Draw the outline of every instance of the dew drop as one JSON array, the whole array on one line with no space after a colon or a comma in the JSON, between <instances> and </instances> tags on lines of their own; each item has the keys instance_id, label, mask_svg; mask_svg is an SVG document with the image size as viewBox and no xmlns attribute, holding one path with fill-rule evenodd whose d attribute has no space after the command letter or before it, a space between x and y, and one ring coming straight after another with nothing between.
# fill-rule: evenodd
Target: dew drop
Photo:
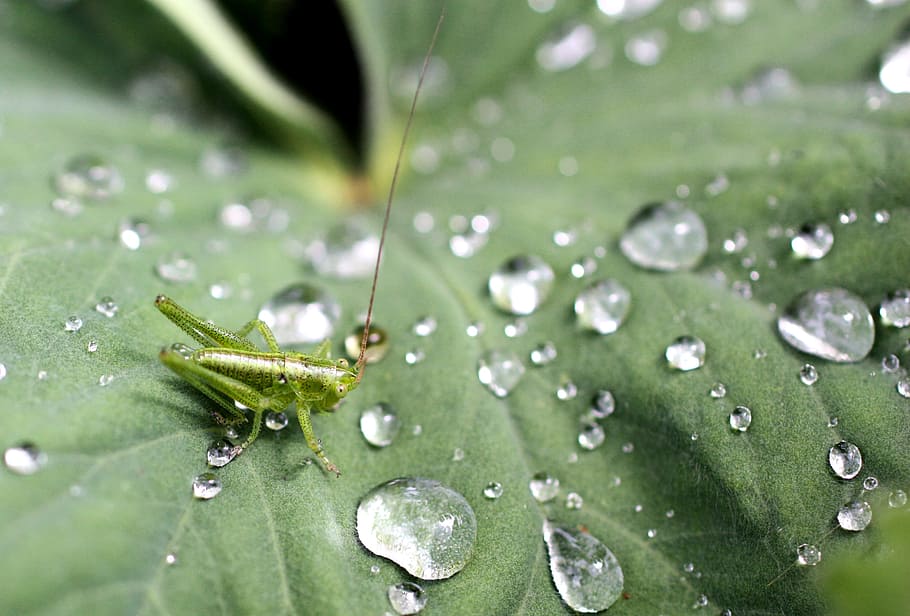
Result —
<instances>
[{"instance_id":1,"label":"dew drop","mask_svg":"<svg viewBox=\"0 0 910 616\"><path fill-rule=\"evenodd\" d=\"M883 358L881 363L882 367L882 371L886 373L892 373L897 372L900 368L900 361L896 354L889 354Z\"/></svg>"},{"instance_id":2,"label":"dew drop","mask_svg":"<svg viewBox=\"0 0 910 616\"><path fill-rule=\"evenodd\" d=\"M383 328L372 324L369 333L365 355L365 362L369 364L377 362L384 358L388 353L390 346L390 341L386 332ZM354 327L354 330L346 337L344 342L346 355L351 358L357 358L359 355L363 337L364 325Z\"/></svg>"},{"instance_id":3,"label":"dew drop","mask_svg":"<svg viewBox=\"0 0 910 616\"><path fill-rule=\"evenodd\" d=\"M30 475L34 474L44 467L47 461L47 455L39 449L35 444L28 442L23 442L15 446L5 449L3 458L5 466L12 472L19 475Z\"/></svg>"},{"instance_id":4,"label":"dew drop","mask_svg":"<svg viewBox=\"0 0 910 616\"><path fill-rule=\"evenodd\" d=\"M389 586L387 593L390 604L397 614L402 615L410 615L417 614L423 610L427 603L428 597L423 588L416 584L409 582L405 582Z\"/></svg>"},{"instance_id":5,"label":"dew drop","mask_svg":"<svg viewBox=\"0 0 910 616\"><path fill-rule=\"evenodd\" d=\"M431 316L424 316L417 320L413 326L412 330L415 335L423 337L429 336L436 331L438 324L436 319Z\"/></svg>"},{"instance_id":6,"label":"dew drop","mask_svg":"<svg viewBox=\"0 0 910 616\"><path fill-rule=\"evenodd\" d=\"M627 41L624 47L625 54L628 59L634 63L643 66L653 66L660 62L667 45L667 36L662 30L652 30L638 35L631 38Z\"/></svg>"},{"instance_id":7,"label":"dew drop","mask_svg":"<svg viewBox=\"0 0 910 616\"><path fill-rule=\"evenodd\" d=\"M879 309L879 313L882 324L900 328L910 326L910 289L899 289L890 294L882 301Z\"/></svg>"},{"instance_id":8,"label":"dew drop","mask_svg":"<svg viewBox=\"0 0 910 616\"><path fill-rule=\"evenodd\" d=\"M95 309L97 312L109 318L113 318L119 310L119 305L109 296L105 296L96 304Z\"/></svg>"},{"instance_id":9,"label":"dew drop","mask_svg":"<svg viewBox=\"0 0 910 616\"><path fill-rule=\"evenodd\" d=\"M560 527L548 520L543 523L543 535L548 551L551 575L561 598L570 608L578 612L597 612L607 609L617 601L622 593L624 581L622 570L614 554L600 541L591 534L576 529Z\"/></svg>"},{"instance_id":10,"label":"dew drop","mask_svg":"<svg viewBox=\"0 0 910 616\"><path fill-rule=\"evenodd\" d=\"M0 363L0 381L4 380L6 378L7 374L7 369L5 365L6 364Z\"/></svg>"},{"instance_id":11,"label":"dew drop","mask_svg":"<svg viewBox=\"0 0 910 616\"><path fill-rule=\"evenodd\" d=\"M743 406L736 406L729 416L729 422L731 429L741 432L744 432L748 430L752 421L752 414L750 408Z\"/></svg>"},{"instance_id":12,"label":"dew drop","mask_svg":"<svg viewBox=\"0 0 910 616\"><path fill-rule=\"evenodd\" d=\"M132 218L127 218L120 221L117 228L117 237L121 244L128 249L134 251L139 249L144 243L150 239L152 235L150 225L146 222L140 219Z\"/></svg>"},{"instance_id":13,"label":"dew drop","mask_svg":"<svg viewBox=\"0 0 910 616\"><path fill-rule=\"evenodd\" d=\"M799 378L802 383L808 386L814 385L818 381L819 375L816 368L811 364L804 364L799 371Z\"/></svg>"},{"instance_id":14,"label":"dew drop","mask_svg":"<svg viewBox=\"0 0 910 616\"><path fill-rule=\"evenodd\" d=\"M161 194L167 192L173 188L174 183L174 179L172 175L166 171L159 169L148 171L145 178L145 184L148 191L154 194Z\"/></svg>"},{"instance_id":15,"label":"dew drop","mask_svg":"<svg viewBox=\"0 0 910 616\"><path fill-rule=\"evenodd\" d=\"M631 294L623 285L612 279L606 279L594 283L579 293L574 302L574 309L578 324L581 328L592 330L600 334L609 334L615 332L623 323L628 313L631 302Z\"/></svg>"},{"instance_id":16,"label":"dew drop","mask_svg":"<svg viewBox=\"0 0 910 616\"><path fill-rule=\"evenodd\" d=\"M887 224L890 220L891 216L890 211L882 209L874 212L873 217L876 223L880 225Z\"/></svg>"},{"instance_id":17,"label":"dew drop","mask_svg":"<svg viewBox=\"0 0 910 616\"><path fill-rule=\"evenodd\" d=\"M105 200L123 190L124 183L119 171L98 155L83 154L74 157L68 161L64 168L54 176L54 184L56 189L61 196L83 199L98 200Z\"/></svg>"},{"instance_id":18,"label":"dew drop","mask_svg":"<svg viewBox=\"0 0 910 616\"><path fill-rule=\"evenodd\" d=\"M240 452L240 448L235 446L228 439L222 439L211 444L206 455L208 465L212 467L223 467L234 459Z\"/></svg>"},{"instance_id":19,"label":"dew drop","mask_svg":"<svg viewBox=\"0 0 910 616\"><path fill-rule=\"evenodd\" d=\"M233 294L233 289L227 282L216 282L209 285L209 295L214 299L225 299L229 297Z\"/></svg>"},{"instance_id":20,"label":"dew drop","mask_svg":"<svg viewBox=\"0 0 910 616\"><path fill-rule=\"evenodd\" d=\"M522 336L528 331L528 323L526 319L522 318L517 318L505 325L503 330L505 335L510 338L514 338Z\"/></svg>"},{"instance_id":21,"label":"dew drop","mask_svg":"<svg viewBox=\"0 0 910 616\"><path fill-rule=\"evenodd\" d=\"M559 492L560 482L558 478L545 472L538 472L533 476L529 482L529 488L532 495L538 502L543 503L553 500Z\"/></svg>"},{"instance_id":22,"label":"dew drop","mask_svg":"<svg viewBox=\"0 0 910 616\"><path fill-rule=\"evenodd\" d=\"M865 529L871 521L872 517L872 511L870 506L867 502L857 500L849 503L842 507L838 512L837 516L838 524L845 530L857 532Z\"/></svg>"},{"instance_id":23,"label":"dew drop","mask_svg":"<svg viewBox=\"0 0 910 616\"><path fill-rule=\"evenodd\" d=\"M877 478L873 476L867 476L863 481L863 489L866 491L873 491L878 488L879 482Z\"/></svg>"},{"instance_id":24,"label":"dew drop","mask_svg":"<svg viewBox=\"0 0 910 616\"><path fill-rule=\"evenodd\" d=\"M723 249L726 254L737 254L742 252L748 245L748 237L743 229L738 229L733 232L731 237L724 240L723 243Z\"/></svg>"},{"instance_id":25,"label":"dew drop","mask_svg":"<svg viewBox=\"0 0 910 616\"><path fill-rule=\"evenodd\" d=\"M586 24L571 24L558 33L555 37L542 43L537 49L536 58L539 65L545 70L554 72L567 70L576 66L591 55L596 47L596 38L593 28Z\"/></svg>"},{"instance_id":26,"label":"dew drop","mask_svg":"<svg viewBox=\"0 0 910 616\"><path fill-rule=\"evenodd\" d=\"M318 274L340 278L362 278L372 274L375 266L379 243L379 237L367 229L364 223L357 219L351 219L330 229L321 237L311 242L305 252L305 258Z\"/></svg>"},{"instance_id":27,"label":"dew drop","mask_svg":"<svg viewBox=\"0 0 910 616\"><path fill-rule=\"evenodd\" d=\"M503 487L501 483L493 481L489 483L484 487L483 492L484 497L488 499L493 500L497 499L501 497L503 493Z\"/></svg>"},{"instance_id":28,"label":"dew drop","mask_svg":"<svg viewBox=\"0 0 910 616\"><path fill-rule=\"evenodd\" d=\"M570 267L570 273L572 277L579 279L591 276L597 270L597 263L593 257L587 256L577 259Z\"/></svg>"},{"instance_id":29,"label":"dew drop","mask_svg":"<svg viewBox=\"0 0 910 616\"><path fill-rule=\"evenodd\" d=\"M422 349L416 348L407 351L404 356L405 362L409 365L414 365L421 362L425 360L426 356L425 352Z\"/></svg>"},{"instance_id":30,"label":"dew drop","mask_svg":"<svg viewBox=\"0 0 910 616\"><path fill-rule=\"evenodd\" d=\"M899 489L893 491L889 494L888 503L890 508L901 508L906 505L908 500L907 495L904 491Z\"/></svg>"},{"instance_id":31,"label":"dew drop","mask_svg":"<svg viewBox=\"0 0 910 616\"><path fill-rule=\"evenodd\" d=\"M632 217L620 241L620 247L624 255L633 263L643 268L664 271L672 271L693 268L699 263L707 251L708 243L706 229L700 216L678 201L646 204Z\"/></svg>"},{"instance_id":32,"label":"dew drop","mask_svg":"<svg viewBox=\"0 0 910 616\"><path fill-rule=\"evenodd\" d=\"M564 379L560 384L556 391L556 398L562 401L571 400L578 396L578 386L572 381L568 379Z\"/></svg>"},{"instance_id":33,"label":"dew drop","mask_svg":"<svg viewBox=\"0 0 910 616\"><path fill-rule=\"evenodd\" d=\"M713 385L709 391L710 397L716 399L720 399L725 397L727 392L726 387L723 383L718 382Z\"/></svg>"},{"instance_id":34,"label":"dew drop","mask_svg":"<svg viewBox=\"0 0 910 616\"><path fill-rule=\"evenodd\" d=\"M282 412L275 412L273 411L266 414L265 419L265 424L268 429L275 431L279 431L283 429L287 426L289 421L287 415Z\"/></svg>"},{"instance_id":35,"label":"dew drop","mask_svg":"<svg viewBox=\"0 0 910 616\"><path fill-rule=\"evenodd\" d=\"M186 283L194 281L197 275L197 266L194 260L184 253L179 251L169 253L161 257L156 264L156 273L165 281L177 283Z\"/></svg>"},{"instance_id":36,"label":"dew drop","mask_svg":"<svg viewBox=\"0 0 910 616\"><path fill-rule=\"evenodd\" d=\"M381 402L366 409L361 413L360 422L361 433L368 443L377 447L385 447L391 444L400 430L401 422L394 410L388 403Z\"/></svg>"},{"instance_id":37,"label":"dew drop","mask_svg":"<svg viewBox=\"0 0 910 616\"><path fill-rule=\"evenodd\" d=\"M682 371L689 371L697 369L704 365L706 350L704 342L697 337L689 336L682 336L678 338L666 348L665 356L669 366L674 369Z\"/></svg>"},{"instance_id":38,"label":"dew drop","mask_svg":"<svg viewBox=\"0 0 910 616\"><path fill-rule=\"evenodd\" d=\"M81 214L84 208L81 202L75 198L63 197L59 197L51 200L51 206L53 210L67 216L72 217Z\"/></svg>"},{"instance_id":39,"label":"dew drop","mask_svg":"<svg viewBox=\"0 0 910 616\"><path fill-rule=\"evenodd\" d=\"M723 23L732 24L738 24L743 22L748 16L751 10L751 0L713 0L711 7L716 18Z\"/></svg>"},{"instance_id":40,"label":"dew drop","mask_svg":"<svg viewBox=\"0 0 910 616\"><path fill-rule=\"evenodd\" d=\"M845 441L841 441L830 448L828 457L830 466L837 476L844 479L852 479L858 475L862 467L862 456L858 447L852 443Z\"/></svg>"},{"instance_id":41,"label":"dew drop","mask_svg":"<svg viewBox=\"0 0 910 616\"><path fill-rule=\"evenodd\" d=\"M331 337L341 314L341 305L324 290L306 283L299 283L288 286L277 293L259 310L258 318L268 325L278 342L284 345L317 343Z\"/></svg>"},{"instance_id":42,"label":"dew drop","mask_svg":"<svg viewBox=\"0 0 910 616\"><path fill-rule=\"evenodd\" d=\"M582 508L584 503L582 496L576 492L571 492L567 494L565 502L565 508L573 510L578 510Z\"/></svg>"},{"instance_id":43,"label":"dew drop","mask_svg":"<svg viewBox=\"0 0 910 616\"><path fill-rule=\"evenodd\" d=\"M381 569L379 565L373 564L370 568L370 574L372 575L376 575L380 573Z\"/></svg>"},{"instance_id":44,"label":"dew drop","mask_svg":"<svg viewBox=\"0 0 910 616\"><path fill-rule=\"evenodd\" d=\"M479 358L477 372L478 378L494 395L501 398L507 396L517 385L526 370L517 354L511 351L497 350L493 349L486 352Z\"/></svg>"},{"instance_id":45,"label":"dew drop","mask_svg":"<svg viewBox=\"0 0 910 616\"><path fill-rule=\"evenodd\" d=\"M778 329L782 337L788 344L805 353L837 362L856 362L867 356L873 345L875 334L873 321L868 309L860 298L844 289L834 287L807 291L795 299L778 320Z\"/></svg>"},{"instance_id":46,"label":"dew drop","mask_svg":"<svg viewBox=\"0 0 910 616\"><path fill-rule=\"evenodd\" d=\"M549 364L557 358L557 350L555 346L552 342L547 341L536 346L530 353L530 360L533 365L538 366L543 366Z\"/></svg>"},{"instance_id":47,"label":"dew drop","mask_svg":"<svg viewBox=\"0 0 910 616\"><path fill-rule=\"evenodd\" d=\"M584 449L589 450L593 450L602 445L605 439L605 431L598 423L585 423L582 427L577 438L579 445Z\"/></svg>"},{"instance_id":48,"label":"dew drop","mask_svg":"<svg viewBox=\"0 0 910 616\"><path fill-rule=\"evenodd\" d=\"M843 225L848 225L852 224L856 222L858 218L858 214L855 210L851 208L852 209L842 210L838 215L838 222Z\"/></svg>"},{"instance_id":49,"label":"dew drop","mask_svg":"<svg viewBox=\"0 0 910 616\"><path fill-rule=\"evenodd\" d=\"M168 553L165 557L165 564L169 565L170 566L177 564L178 560L177 555L174 553Z\"/></svg>"},{"instance_id":50,"label":"dew drop","mask_svg":"<svg viewBox=\"0 0 910 616\"><path fill-rule=\"evenodd\" d=\"M705 32L711 25L711 15L705 7L696 5L681 9L678 16L678 20L682 28L690 33Z\"/></svg>"},{"instance_id":51,"label":"dew drop","mask_svg":"<svg viewBox=\"0 0 910 616\"><path fill-rule=\"evenodd\" d=\"M454 462L459 462L463 461L465 457L465 453L463 449L459 448L454 448L451 460Z\"/></svg>"},{"instance_id":52,"label":"dew drop","mask_svg":"<svg viewBox=\"0 0 910 616\"><path fill-rule=\"evenodd\" d=\"M622 444L621 450L623 453L628 454L632 453L634 450L634 443L629 442Z\"/></svg>"},{"instance_id":53,"label":"dew drop","mask_svg":"<svg viewBox=\"0 0 910 616\"><path fill-rule=\"evenodd\" d=\"M48 379L49 375L47 371L42 369L38 371L36 376L39 381L44 381Z\"/></svg>"},{"instance_id":54,"label":"dew drop","mask_svg":"<svg viewBox=\"0 0 910 616\"><path fill-rule=\"evenodd\" d=\"M745 105L756 105L766 101L777 100L792 96L798 92L799 84L794 74L784 67L773 67L759 70L740 90L739 95Z\"/></svg>"},{"instance_id":55,"label":"dew drop","mask_svg":"<svg viewBox=\"0 0 910 616\"><path fill-rule=\"evenodd\" d=\"M222 490L222 483L214 473L206 472L195 477L192 483L193 496L198 499L203 500L211 499L218 495Z\"/></svg>"},{"instance_id":56,"label":"dew drop","mask_svg":"<svg viewBox=\"0 0 910 616\"><path fill-rule=\"evenodd\" d=\"M448 578L462 569L472 556L476 534L476 520L473 510L461 494L431 479L417 478L399 478L375 487L363 499L357 508L357 530L360 541L370 552L393 561L416 577L427 580Z\"/></svg>"},{"instance_id":57,"label":"dew drop","mask_svg":"<svg viewBox=\"0 0 910 616\"><path fill-rule=\"evenodd\" d=\"M99 377L99 384L102 388L108 385L115 379L114 375L110 374L104 374Z\"/></svg>"},{"instance_id":58,"label":"dew drop","mask_svg":"<svg viewBox=\"0 0 910 616\"><path fill-rule=\"evenodd\" d=\"M74 315L67 318L64 323L64 330L70 332L75 332L80 330L83 325L83 320L79 317Z\"/></svg>"},{"instance_id":59,"label":"dew drop","mask_svg":"<svg viewBox=\"0 0 910 616\"><path fill-rule=\"evenodd\" d=\"M615 412L616 405L615 398L612 392L606 389L597 391L592 400L592 405L590 411L593 417L600 419L606 418Z\"/></svg>"},{"instance_id":60,"label":"dew drop","mask_svg":"<svg viewBox=\"0 0 910 616\"><path fill-rule=\"evenodd\" d=\"M822 555L820 550L814 545L806 544L802 544L797 547L797 558L796 563L801 566L815 566L821 561Z\"/></svg>"},{"instance_id":61,"label":"dew drop","mask_svg":"<svg viewBox=\"0 0 910 616\"><path fill-rule=\"evenodd\" d=\"M654 10L664 0L597 0L596 4L598 9L604 14L612 18L622 20L633 20L641 17Z\"/></svg>"},{"instance_id":62,"label":"dew drop","mask_svg":"<svg viewBox=\"0 0 910 616\"><path fill-rule=\"evenodd\" d=\"M898 394L905 398L910 398L910 380L904 378L897 381L896 388Z\"/></svg>"},{"instance_id":63,"label":"dew drop","mask_svg":"<svg viewBox=\"0 0 910 616\"><path fill-rule=\"evenodd\" d=\"M811 260L817 260L822 258L828 254L832 247L834 242L834 236L830 226L824 223L806 224L800 230L791 240L791 249L796 258Z\"/></svg>"},{"instance_id":64,"label":"dew drop","mask_svg":"<svg viewBox=\"0 0 910 616\"><path fill-rule=\"evenodd\" d=\"M554 273L551 267L540 258L532 255L512 257L491 274L488 283L489 291L495 307L512 314L525 315L533 313L549 295L554 281Z\"/></svg>"},{"instance_id":65,"label":"dew drop","mask_svg":"<svg viewBox=\"0 0 910 616\"><path fill-rule=\"evenodd\" d=\"M484 326L482 322L477 321L473 321L467 325L465 330L467 335L473 338L477 337L482 334L484 330Z\"/></svg>"}]
</instances>

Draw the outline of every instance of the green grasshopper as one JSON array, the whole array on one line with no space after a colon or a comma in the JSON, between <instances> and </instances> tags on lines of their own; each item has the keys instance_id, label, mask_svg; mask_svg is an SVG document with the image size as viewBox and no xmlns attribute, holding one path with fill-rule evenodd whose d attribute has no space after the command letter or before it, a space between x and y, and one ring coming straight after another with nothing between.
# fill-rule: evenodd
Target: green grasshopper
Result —
<instances>
[{"instance_id":1,"label":"green grasshopper","mask_svg":"<svg viewBox=\"0 0 910 616\"><path fill-rule=\"evenodd\" d=\"M193 314L164 295L157 296L155 306L169 319L203 347L193 350L179 343L162 349L158 357L169 368L228 412L228 417L213 409L211 413L218 425L233 426L247 421L240 404L253 412L252 428L246 440L231 451L233 458L248 448L259 436L263 415L267 411L281 412L296 401L298 420L307 444L328 471L340 476L340 470L327 457L313 429L310 412L332 412L347 394L358 386L363 376L375 295L383 249L402 158L428 64L444 18L444 11L440 16L422 67L401 142L388 195L359 355L353 367L344 359L331 359L329 340L324 341L310 354L282 351L269 327L260 319L252 319L236 332L220 327ZM256 329L268 345L268 351L262 351L246 336Z\"/></svg>"}]
</instances>

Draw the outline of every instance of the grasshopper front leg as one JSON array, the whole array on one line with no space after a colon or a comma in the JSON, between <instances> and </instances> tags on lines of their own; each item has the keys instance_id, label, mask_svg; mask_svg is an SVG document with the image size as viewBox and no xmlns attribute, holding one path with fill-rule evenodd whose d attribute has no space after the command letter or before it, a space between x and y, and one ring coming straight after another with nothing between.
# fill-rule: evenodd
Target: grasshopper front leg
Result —
<instances>
[{"instance_id":1,"label":"grasshopper front leg","mask_svg":"<svg viewBox=\"0 0 910 616\"><path fill-rule=\"evenodd\" d=\"M316 436L312 425L311 416L311 402L306 400L298 394L297 397L297 413L298 421L303 432L307 444L319 459L327 470L336 474L336 477L340 477L341 473L340 469L328 459L319 440Z\"/></svg>"}]
</instances>

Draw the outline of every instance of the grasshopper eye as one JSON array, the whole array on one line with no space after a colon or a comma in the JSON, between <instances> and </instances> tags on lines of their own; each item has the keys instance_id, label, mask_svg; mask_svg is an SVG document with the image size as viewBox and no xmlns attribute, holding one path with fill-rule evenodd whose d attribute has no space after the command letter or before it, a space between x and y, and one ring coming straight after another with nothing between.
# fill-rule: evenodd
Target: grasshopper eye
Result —
<instances>
[{"instance_id":1,"label":"grasshopper eye","mask_svg":"<svg viewBox=\"0 0 910 616\"><path fill-rule=\"evenodd\" d=\"M347 359L343 358L339 358L337 361L338 365L342 367L347 367L348 363Z\"/></svg>"},{"instance_id":2,"label":"grasshopper eye","mask_svg":"<svg viewBox=\"0 0 910 616\"><path fill-rule=\"evenodd\" d=\"M343 384L338 384L336 387L337 394L340 396L344 396L345 395L347 391L347 387Z\"/></svg>"}]
</instances>

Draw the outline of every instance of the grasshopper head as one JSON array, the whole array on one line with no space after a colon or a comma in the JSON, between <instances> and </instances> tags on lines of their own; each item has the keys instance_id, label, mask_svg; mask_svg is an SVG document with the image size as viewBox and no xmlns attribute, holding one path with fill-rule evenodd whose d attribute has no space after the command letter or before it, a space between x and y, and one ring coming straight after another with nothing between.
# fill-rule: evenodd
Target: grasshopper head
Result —
<instances>
[{"instance_id":1,"label":"grasshopper head","mask_svg":"<svg viewBox=\"0 0 910 616\"><path fill-rule=\"evenodd\" d=\"M352 368L346 359L341 359L334 360L335 368L335 376L329 382L330 386L326 392L324 403L326 408L333 408L352 390L356 388L359 383L356 368Z\"/></svg>"}]
</instances>

